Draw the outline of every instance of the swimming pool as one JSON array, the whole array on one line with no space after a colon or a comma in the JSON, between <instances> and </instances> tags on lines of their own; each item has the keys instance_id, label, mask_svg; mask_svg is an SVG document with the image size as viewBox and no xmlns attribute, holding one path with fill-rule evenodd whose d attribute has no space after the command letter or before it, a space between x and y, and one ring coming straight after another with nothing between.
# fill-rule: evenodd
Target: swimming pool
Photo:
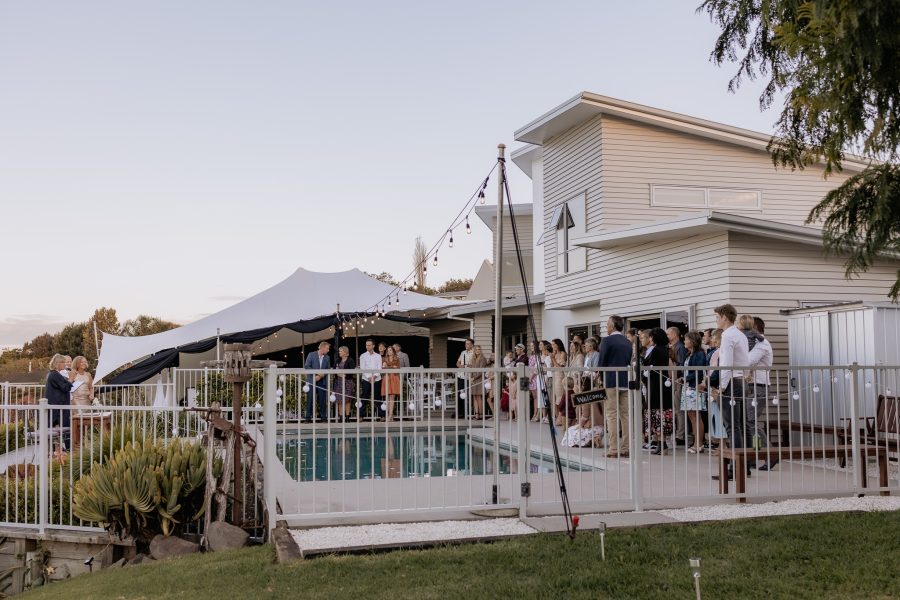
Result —
<instances>
[{"instance_id":1,"label":"swimming pool","mask_svg":"<svg viewBox=\"0 0 900 600\"><path fill-rule=\"evenodd\" d=\"M277 455L292 478L297 481L331 481L369 479L432 477L493 474L493 451L473 440L464 432L391 432L379 434L358 433L327 437L292 434L277 437L276 448ZM518 472L518 458L507 449L501 449L499 456L499 474L514 474ZM533 473L553 473L555 468L551 459L532 456L529 462L529 471Z\"/></svg>"}]
</instances>

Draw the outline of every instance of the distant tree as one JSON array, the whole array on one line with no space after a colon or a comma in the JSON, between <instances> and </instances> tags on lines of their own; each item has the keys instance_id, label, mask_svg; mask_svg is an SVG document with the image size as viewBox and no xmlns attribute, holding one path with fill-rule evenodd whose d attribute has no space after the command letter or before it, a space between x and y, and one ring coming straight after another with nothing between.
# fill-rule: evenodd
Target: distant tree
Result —
<instances>
[{"instance_id":1,"label":"distant tree","mask_svg":"<svg viewBox=\"0 0 900 600\"><path fill-rule=\"evenodd\" d=\"M89 319L83 332L84 339L83 343L84 355L93 365L98 358L96 349L98 345L94 338L94 325L96 322L97 332L100 337L99 340L101 346L104 332L114 334L120 333L120 325L115 308L102 307L95 310L93 316Z\"/></svg>"},{"instance_id":2,"label":"distant tree","mask_svg":"<svg viewBox=\"0 0 900 600\"><path fill-rule=\"evenodd\" d=\"M734 91L744 78L769 77L759 102L762 109L770 107L779 91L785 94L784 105L768 148L775 164L799 170L821 161L826 175L840 170L847 151L869 160L869 166L827 194L808 216L807 223L822 223L826 251L847 256L845 276L849 277L869 269L880 254L900 252L900 35L900 0L705 0L700 7L722 29L710 57L716 64L738 61L739 67L728 88ZM900 270L889 294L894 301L900 300Z\"/></svg>"},{"instance_id":3,"label":"distant tree","mask_svg":"<svg viewBox=\"0 0 900 600\"><path fill-rule=\"evenodd\" d=\"M133 337L153 334L162 332L173 329L179 326L178 324L166 321L157 317L146 315L140 315L132 319L126 320L121 327L121 335Z\"/></svg>"},{"instance_id":4,"label":"distant tree","mask_svg":"<svg viewBox=\"0 0 900 600\"><path fill-rule=\"evenodd\" d=\"M452 278L447 281L437 289L437 293L460 292L469 290L473 283L473 279L458 279Z\"/></svg>"},{"instance_id":5,"label":"distant tree","mask_svg":"<svg viewBox=\"0 0 900 600\"><path fill-rule=\"evenodd\" d=\"M421 236L417 236L415 240L413 255L414 281L418 292L425 293L421 290L427 289L427 250Z\"/></svg>"},{"instance_id":6,"label":"distant tree","mask_svg":"<svg viewBox=\"0 0 900 600\"><path fill-rule=\"evenodd\" d=\"M84 355L84 331L86 327L86 323L72 323L66 326L54 337L53 344L53 353L68 355L74 357L80 355Z\"/></svg>"},{"instance_id":7,"label":"distant tree","mask_svg":"<svg viewBox=\"0 0 900 600\"><path fill-rule=\"evenodd\" d=\"M382 272L378 274L370 273L365 271L365 274L384 283L397 287L400 285L390 273L386 272Z\"/></svg>"},{"instance_id":8,"label":"distant tree","mask_svg":"<svg viewBox=\"0 0 900 600\"><path fill-rule=\"evenodd\" d=\"M29 342L26 342L23 346L22 352L24 356L39 358L49 357L53 355L54 337L51 333L44 333L37 336Z\"/></svg>"}]
</instances>

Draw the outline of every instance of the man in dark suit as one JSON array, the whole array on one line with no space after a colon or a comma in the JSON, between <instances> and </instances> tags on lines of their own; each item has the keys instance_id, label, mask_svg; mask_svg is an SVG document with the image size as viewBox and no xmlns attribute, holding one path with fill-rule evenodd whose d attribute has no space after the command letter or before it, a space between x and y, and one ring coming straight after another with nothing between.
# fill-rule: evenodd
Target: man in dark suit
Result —
<instances>
[{"instance_id":1,"label":"man in dark suit","mask_svg":"<svg viewBox=\"0 0 900 600\"><path fill-rule=\"evenodd\" d=\"M632 345L623 334L625 323L624 318L614 314L607 320L607 335L601 342L599 352L599 367L620 368L620 371L604 373L603 377L607 398L603 401L606 425L607 458L629 457L629 445L630 439L629 418L628 369L632 356Z\"/></svg>"},{"instance_id":2,"label":"man in dark suit","mask_svg":"<svg viewBox=\"0 0 900 600\"><path fill-rule=\"evenodd\" d=\"M313 375L310 381L312 395L308 394L303 421L309 423L314 420L313 404L316 403L316 414L319 420L327 418L326 403L328 379L325 371L331 369L331 362L328 353L330 349L330 343L326 341L321 341L317 352L308 356L304 365L305 369L323 372Z\"/></svg>"}]
</instances>

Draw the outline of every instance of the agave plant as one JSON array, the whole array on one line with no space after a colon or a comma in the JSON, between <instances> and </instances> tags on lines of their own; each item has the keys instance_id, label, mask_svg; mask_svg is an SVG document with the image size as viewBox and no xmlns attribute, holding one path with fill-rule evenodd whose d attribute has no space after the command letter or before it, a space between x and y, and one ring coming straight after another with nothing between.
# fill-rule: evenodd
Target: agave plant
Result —
<instances>
[{"instance_id":1,"label":"agave plant","mask_svg":"<svg viewBox=\"0 0 900 600\"><path fill-rule=\"evenodd\" d=\"M121 449L104 465L94 464L91 474L83 477L76 484L73 505L73 514L85 521L103 523L109 531L120 536L130 535L139 541L149 541L156 534L170 535L181 531L186 524L197 520L203 515L206 478L206 451L200 441L189 442L175 438L166 443L160 440L154 443L131 442Z\"/></svg>"}]
</instances>

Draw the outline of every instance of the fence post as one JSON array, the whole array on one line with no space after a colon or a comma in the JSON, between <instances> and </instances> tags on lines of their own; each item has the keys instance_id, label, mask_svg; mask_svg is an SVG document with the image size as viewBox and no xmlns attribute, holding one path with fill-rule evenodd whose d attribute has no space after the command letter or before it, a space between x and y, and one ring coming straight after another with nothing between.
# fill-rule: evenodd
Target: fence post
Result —
<instances>
[{"instance_id":1,"label":"fence post","mask_svg":"<svg viewBox=\"0 0 900 600\"><path fill-rule=\"evenodd\" d=\"M851 377L850 400L851 437L853 466L854 472L854 487L861 490L862 486L862 478L866 465L861 463L859 440L858 411L858 400L857 395L859 383L859 364L855 361L850 367Z\"/></svg>"},{"instance_id":2,"label":"fence post","mask_svg":"<svg viewBox=\"0 0 900 600\"><path fill-rule=\"evenodd\" d=\"M520 364L516 366L517 378L515 383L517 419L517 448L519 481L520 485L519 496L519 519L527 518L528 498L530 494L529 485L529 448L528 444L529 402L529 395L521 392L521 382L526 376L526 365ZM496 405L499 409L500 399L497 395ZM495 453L499 452L499 448L495 448Z\"/></svg>"},{"instance_id":3,"label":"fence post","mask_svg":"<svg viewBox=\"0 0 900 600\"><path fill-rule=\"evenodd\" d=\"M49 424L48 403L46 398L42 398L39 403L39 476L38 519L39 533L44 534L47 528L49 508L49 475L48 471L49 465Z\"/></svg>"},{"instance_id":4,"label":"fence post","mask_svg":"<svg viewBox=\"0 0 900 600\"><path fill-rule=\"evenodd\" d=\"M630 408L628 416L629 421L628 425L631 429L629 453L630 457L629 464L630 468L631 492L635 512L642 512L644 504L643 492L641 442L643 435L642 425L643 421L643 407L640 386L640 372L636 368L629 368L629 402Z\"/></svg>"},{"instance_id":5,"label":"fence post","mask_svg":"<svg viewBox=\"0 0 900 600\"><path fill-rule=\"evenodd\" d=\"M263 486L267 517L267 537L271 541L271 532L276 526L276 507L274 467L276 456L276 430L277 426L276 399L277 375L274 366L270 366L265 372L264 387L264 413L263 434L264 438L263 467Z\"/></svg>"}]
</instances>

